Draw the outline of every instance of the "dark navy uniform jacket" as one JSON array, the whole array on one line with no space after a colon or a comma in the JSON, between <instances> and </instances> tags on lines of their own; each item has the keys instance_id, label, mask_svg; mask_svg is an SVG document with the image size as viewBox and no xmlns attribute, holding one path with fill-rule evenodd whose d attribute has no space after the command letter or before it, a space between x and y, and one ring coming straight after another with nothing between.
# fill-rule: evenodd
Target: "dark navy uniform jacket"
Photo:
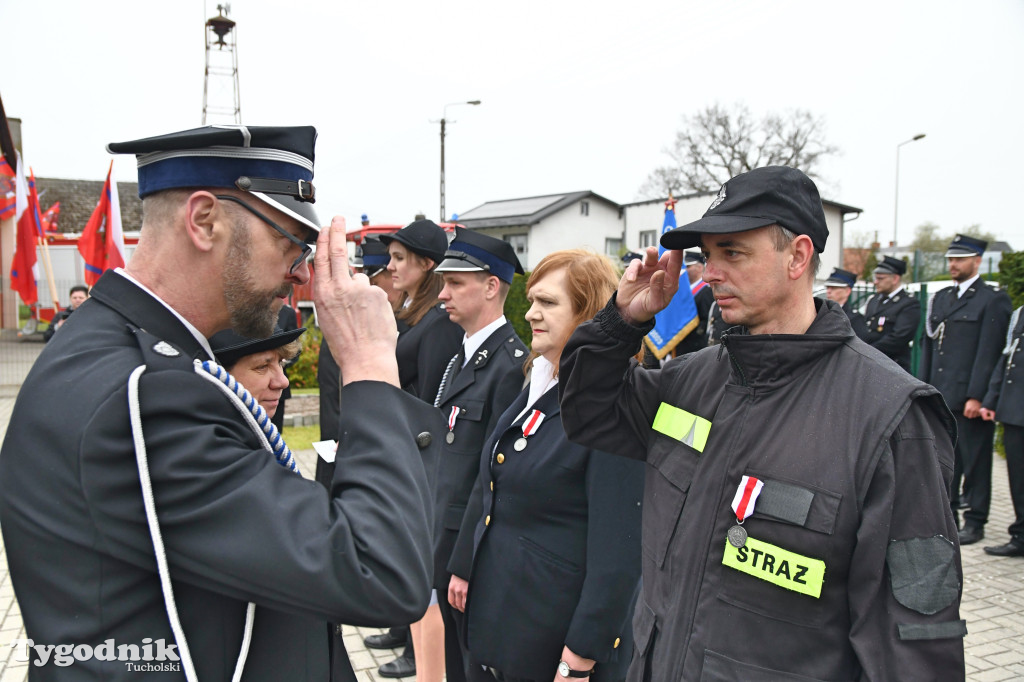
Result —
<instances>
[{"instance_id":1,"label":"dark navy uniform jacket","mask_svg":"<svg viewBox=\"0 0 1024 682\"><path fill-rule=\"evenodd\" d=\"M996 419L1001 422L1024 428L1024 352L1024 315L1017 312L1018 319L1010 333L1009 347L1004 347L1004 352L997 363L992 375L987 393L982 402L983 406L996 412Z\"/></svg>"},{"instance_id":2,"label":"dark navy uniform jacket","mask_svg":"<svg viewBox=\"0 0 1024 682\"><path fill-rule=\"evenodd\" d=\"M429 594L432 502L425 467L436 465L436 444L420 449L431 438L417 436L439 426L436 411L393 386L378 382L357 382L344 388L337 466L330 491L278 465L226 395L194 371L193 359L207 359L206 351L171 310L120 274L108 271L95 286L91 296L41 354L20 391L0 457L0 516L10 570L28 636L42 644L142 645L144 637L173 643L145 514L129 414L128 377L140 364L148 365L139 382L139 405L154 498L181 623L200 680L230 680L242 642L247 602L256 602L255 623L243 680L323 680L328 678L327 621L379 626L415 620L424 612ZM122 662L90 660L63 667L30 665L34 680L138 679ZM149 673L160 679L182 679L182 672Z\"/></svg>"},{"instance_id":3,"label":"dark navy uniform jacket","mask_svg":"<svg viewBox=\"0 0 1024 682\"><path fill-rule=\"evenodd\" d=\"M955 286L936 292L931 303L928 323L936 338L924 337L918 375L938 389L953 412L962 412L967 399L984 400L991 376L1005 343L1007 328L1012 306L1006 292L992 288L979 278L958 299Z\"/></svg>"},{"instance_id":4,"label":"dark navy uniform jacket","mask_svg":"<svg viewBox=\"0 0 1024 682\"><path fill-rule=\"evenodd\" d=\"M442 441L435 500L435 521L438 527L435 536L434 582L440 594L447 595L450 577L447 567L480 466L480 452L485 440L493 430L498 418L519 394L525 379L522 368L527 356L527 350L510 323L506 322L489 336L445 389L440 406L443 418L447 420L455 406L459 408L450 444Z\"/></svg>"},{"instance_id":5,"label":"dark navy uniform jacket","mask_svg":"<svg viewBox=\"0 0 1024 682\"><path fill-rule=\"evenodd\" d=\"M513 444L523 436L522 425L532 412L516 420L529 398L525 389L502 416L481 454L479 484L467 512L450 567L453 574L470 578L466 612L468 647L476 660L512 676L542 681L553 677L564 645L580 655L597 661L594 681L623 679L630 657L633 636L629 624L640 575L640 526L644 465L568 441L563 430L557 392L552 388L532 406L546 416L521 451ZM467 570L467 546L476 547Z\"/></svg>"},{"instance_id":6,"label":"dark navy uniform jacket","mask_svg":"<svg viewBox=\"0 0 1024 682\"><path fill-rule=\"evenodd\" d=\"M921 306L917 299L903 289L891 296L887 294L877 294L869 300L866 309L866 336L861 337L870 345L876 348L895 361L906 371L911 372L910 364L911 356L910 345L916 335L921 316Z\"/></svg>"}]
</instances>

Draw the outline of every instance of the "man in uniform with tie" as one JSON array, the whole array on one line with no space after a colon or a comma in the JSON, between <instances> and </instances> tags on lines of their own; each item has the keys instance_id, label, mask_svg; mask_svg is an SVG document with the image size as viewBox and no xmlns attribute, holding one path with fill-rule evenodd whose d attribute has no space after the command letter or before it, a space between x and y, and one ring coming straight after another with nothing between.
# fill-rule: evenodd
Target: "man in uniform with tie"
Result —
<instances>
[{"instance_id":1,"label":"man in uniform with tie","mask_svg":"<svg viewBox=\"0 0 1024 682\"><path fill-rule=\"evenodd\" d=\"M904 290L901 280L907 269L907 262L886 255L874 271L874 282L877 293L869 301L866 308L867 328L866 341L892 359L905 370L912 373L910 362L911 358L910 345L917 333L921 314L920 305L916 299Z\"/></svg>"},{"instance_id":2,"label":"man in uniform with tie","mask_svg":"<svg viewBox=\"0 0 1024 682\"><path fill-rule=\"evenodd\" d=\"M826 291L826 298L839 304L849 320L852 328L857 337L863 340L867 334L864 316L854 309L849 299L857 277L854 273L840 268L835 268L825 283Z\"/></svg>"},{"instance_id":3,"label":"man in uniform with tie","mask_svg":"<svg viewBox=\"0 0 1024 682\"><path fill-rule=\"evenodd\" d=\"M936 292L929 304L919 375L939 390L956 418L958 436L955 448L955 465L950 497L955 511L958 505L959 482L962 475L967 508L959 537L961 545L973 544L984 538L984 526L987 521L991 495L991 477L994 422L983 420L981 410L991 375L1003 349L1012 305L1006 293L991 287L979 278L978 270L988 242L967 236L957 234L945 255L954 286Z\"/></svg>"},{"instance_id":4,"label":"man in uniform with tie","mask_svg":"<svg viewBox=\"0 0 1024 682\"><path fill-rule=\"evenodd\" d=\"M434 583L439 595L447 595L451 574L448 568L468 500L479 472L481 449L499 417L517 397L524 383L523 366L528 350L502 312L514 273L524 273L512 246L507 242L456 226L456 235L437 270L444 275L445 285L439 295L451 319L462 327L466 334L460 351L448 364L435 401L448 425L442 448L435 500L435 536ZM439 604L445 626L447 680L454 682L467 679L492 680L479 666L471 666L462 649L460 633L463 614L451 608L446 598L439 598Z\"/></svg>"}]
</instances>

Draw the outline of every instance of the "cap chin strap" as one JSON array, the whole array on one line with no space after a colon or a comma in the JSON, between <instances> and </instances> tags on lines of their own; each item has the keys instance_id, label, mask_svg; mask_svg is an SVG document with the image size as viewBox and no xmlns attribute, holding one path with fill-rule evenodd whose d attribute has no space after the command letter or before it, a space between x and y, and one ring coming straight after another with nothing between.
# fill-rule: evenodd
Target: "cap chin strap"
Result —
<instances>
[{"instance_id":1,"label":"cap chin strap","mask_svg":"<svg viewBox=\"0 0 1024 682\"><path fill-rule=\"evenodd\" d=\"M146 517L153 543L156 561L167 614L178 649L181 664L188 682L199 682L177 609L163 541L153 495L139 401L139 379L146 370L146 365L140 365L131 373L128 383L128 398L131 427ZM226 370L215 363L195 360L194 365L195 372L220 388L242 415L265 449L272 453L280 464L294 472L300 473L292 454L262 407ZM240 682L251 642L256 604L248 602L242 643L231 682Z\"/></svg>"}]
</instances>

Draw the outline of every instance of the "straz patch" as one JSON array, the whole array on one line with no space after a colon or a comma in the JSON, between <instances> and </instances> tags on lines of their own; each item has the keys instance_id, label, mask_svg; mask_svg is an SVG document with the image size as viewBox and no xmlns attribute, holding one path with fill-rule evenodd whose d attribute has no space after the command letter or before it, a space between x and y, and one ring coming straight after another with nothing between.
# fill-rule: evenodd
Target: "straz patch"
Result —
<instances>
[{"instance_id":1,"label":"straz patch","mask_svg":"<svg viewBox=\"0 0 1024 682\"><path fill-rule=\"evenodd\" d=\"M667 403L661 403L652 425L652 429L691 447L699 452L703 452L712 426L712 422Z\"/></svg>"},{"instance_id":2,"label":"straz patch","mask_svg":"<svg viewBox=\"0 0 1024 682\"><path fill-rule=\"evenodd\" d=\"M748 536L744 547L734 547L727 540L722 564L739 571L786 589L819 598L824 581L825 563L820 560L806 557Z\"/></svg>"}]
</instances>

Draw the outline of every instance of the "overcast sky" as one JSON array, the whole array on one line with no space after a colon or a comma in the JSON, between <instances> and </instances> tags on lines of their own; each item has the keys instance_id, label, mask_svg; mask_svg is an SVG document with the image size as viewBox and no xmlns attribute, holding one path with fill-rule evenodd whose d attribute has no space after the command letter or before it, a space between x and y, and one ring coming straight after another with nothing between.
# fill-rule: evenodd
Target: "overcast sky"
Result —
<instances>
[{"instance_id":1,"label":"overcast sky","mask_svg":"<svg viewBox=\"0 0 1024 682\"><path fill-rule=\"evenodd\" d=\"M928 137L901 148L899 190L899 242L910 241L915 225L932 220L948 234L974 223L1023 250L1024 144L1024 4L1021 0L844 2L739 0L640 2L528 0L511 4L473 1L357 2L234 0L230 16L237 24L242 122L253 125L313 124L319 131L315 180L321 221L341 213L353 227L363 212L375 223L409 223L417 211L438 219L439 121L447 103L480 99L483 105L449 107L446 152L448 214L464 212L486 201L590 189L618 203L632 202L650 170L662 164L682 117L715 102L746 104L756 115L801 107L825 118L827 139L842 151L823 165L823 197L865 210L849 231L893 239L896 145L922 132ZM22 118L25 157L39 176L102 179L109 163L104 144L199 126L202 112L205 19L216 14L215 1L0 1L6 60L0 91L8 116ZM134 160L127 156L114 163L118 180L135 180ZM228 91L213 91L222 102Z\"/></svg>"}]
</instances>

